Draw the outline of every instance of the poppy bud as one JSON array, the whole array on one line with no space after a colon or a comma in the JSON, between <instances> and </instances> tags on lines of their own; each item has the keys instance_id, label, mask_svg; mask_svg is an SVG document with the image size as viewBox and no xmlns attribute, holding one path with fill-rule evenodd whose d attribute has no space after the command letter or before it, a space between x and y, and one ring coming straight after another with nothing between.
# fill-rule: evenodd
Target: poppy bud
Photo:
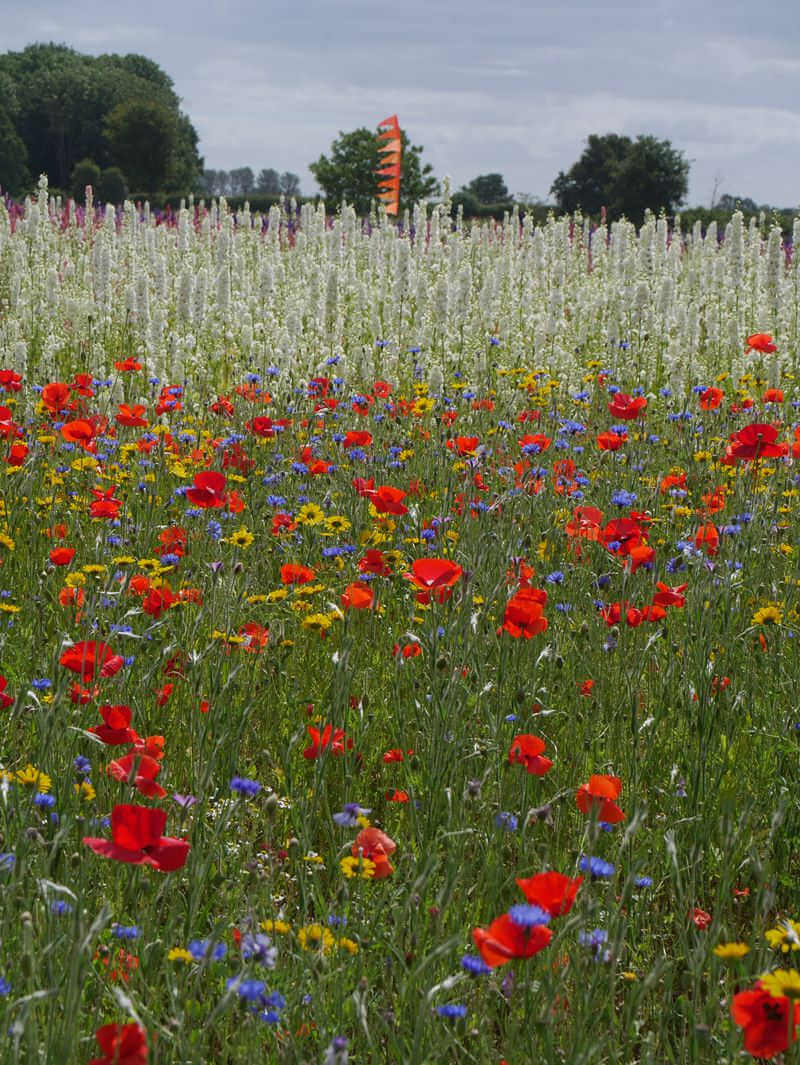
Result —
<instances>
[{"instance_id":1,"label":"poppy bud","mask_svg":"<svg viewBox=\"0 0 800 1065\"><path fill-rule=\"evenodd\" d=\"M278 797L275 792L270 792L266 797L264 801L264 810L267 815L272 816L278 808Z\"/></svg>"},{"instance_id":2,"label":"poppy bud","mask_svg":"<svg viewBox=\"0 0 800 1065\"><path fill-rule=\"evenodd\" d=\"M555 666L560 669L564 667L564 660L561 655L557 655L554 660Z\"/></svg>"}]
</instances>

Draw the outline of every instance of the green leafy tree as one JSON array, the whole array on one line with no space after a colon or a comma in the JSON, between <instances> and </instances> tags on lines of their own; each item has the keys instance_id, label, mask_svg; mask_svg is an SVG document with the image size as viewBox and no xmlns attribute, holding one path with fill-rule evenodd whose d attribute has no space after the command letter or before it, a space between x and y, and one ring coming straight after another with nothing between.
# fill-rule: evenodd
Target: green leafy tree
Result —
<instances>
[{"instance_id":1,"label":"green leafy tree","mask_svg":"<svg viewBox=\"0 0 800 1065\"><path fill-rule=\"evenodd\" d=\"M490 173L476 177L464 187L462 191L473 196L480 204L499 204L510 200L509 191L501 174L497 173Z\"/></svg>"},{"instance_id":2,"label":"green leafy tree","mask_svg":"<svg viewBox=\"0 0 800 1065\"><path fill-rule=\"evenodd\" d=\"M151 60L139 55L85 56L64 45L36 44L19 51L0 54L0 98L26 151L28 171L33 174L46 173L52 185L66 189L76 163L85 158L94 159L101 168L124 164L115 157L104 132L110 115L119 106L136 100L159 104L173 117L176 133L164 181L164 190L185 193L196 189L203 168L197 148L197 135L189 118L180 109L180 101L167 74Z\"/></svg>"},{"instance_id":3,"label":"green leafy tree","mask_svg":"<svg viewBox=\"0 0 800 1065\"><path fill-rule=\"evenodd\" d=\"M263 195L268 195L279 196L281 191L280 178L278 171L272 168L265 168L260 171L256 183L256 191Z\"/></svg>"},{"instance_id":4,"label":"green leafy tree","mask_svg":"<svg viewBox=\"0 0 800 1065\"><path fill-rule=\"evenodd\" d=\"M590 135L584 152L568 172L560 172L550 189L561 211L570 212L580 209L588 215L598 215L604 206L611 217L625 216L640 225L646 210L674 212L685 199L688 189L689 164L681 152L673 148L671 142L640 134L634 142L627 136L608 134L604 136Z\"/></svg>"},{"instance_id":5,"label":"green leafy tree","mask_svg":"<svg viewBox=\"0 0 800 1065\"><path fill-rule=\"evenodd\" d=\"M152 194L165 185L178 137L174 116L158 102L134 100L120 105L109 115L105 130L113 157L126 173L134 188Z\"/></svg>"},{"instance_id":6,"label":"green leafy tree","mask_svg":"<svg viewBox=\"0 0 800 1065\"><path fill-rule=\"evenodd\" d=\"M280 192L287 197L298 197L301 193L299 176L292 172L286 171L281 174L279 181Z\"/></svg>"},{"instance_id":7,"label":"green leafy tree","mask_svg":"<svg viewBox=\"0 0 800 1065\"><path fill-rule=\"evenodd\" d=\"M104 203L118 205L122 204L128 195L128 190L125 177L120 167L108 167L101 172L98 188L98 199Z\"/></svg>"},{"instance_id":8,"label":"green leafy tree","mask_svg":"<svg viewBox=\"0 0 800 1065\"><path fill-rule=\"evenodd\" d=\"M244 167L236 168L230 171L230 175L231 191L234 196L248 195L253 191L255 179L252 169L248 166Z\"/></svg>"},{"instance_id":9,"label":"green leafy tree","mask_svg":"<svg viewBox=\"0 0 800 1065\"><path fill-rule=\"evenodd\" d=\"M70 193L76 202L84 203L86 186L92 186L94 194L97 195L101 177L100 167L91 159L87 158L76 163L70 176Z\"/></svg>"},{"instance_id":10,"label":"green leafy tree","mask_svg":"<svg viewBox=\"0 0 800 1065\"><path fill-rule=\"evenodd\" d=\"M0 103L0 190L7 192L14 196L20 195L30 183L30 173L26 164L28 155L26 147L18 135L12 121L4 107Z\"/></svg>"},{"instance_id":11,"label":"green leafy tree","mask_svg":"<svg viewBox=\"0 0 800 1065\"><path fill-rule=\"evenodd\" d=\"M323 192L327 201L334 206L346 201L353 206L360 215L368 214L373 200L377 199L379 189L377 172L380 162L379 143L376 133L364 127L346 133L342 132L332 144L330 157L323 155L314 163L309 164L309 169ZM419 201L439 194L439 184L433 175L431 165L421 163L422 146L412 146L403 130L402 137L403 156L400 195L400 209L410 206Z\"/></svg>"}]
</instances>

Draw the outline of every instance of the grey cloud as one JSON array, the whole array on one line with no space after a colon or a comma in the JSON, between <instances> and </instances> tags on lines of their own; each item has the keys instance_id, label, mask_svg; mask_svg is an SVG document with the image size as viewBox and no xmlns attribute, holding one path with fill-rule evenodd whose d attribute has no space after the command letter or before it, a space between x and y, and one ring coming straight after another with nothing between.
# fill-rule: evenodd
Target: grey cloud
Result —
<instances>
[{"instance_id":1,"label":"grey cloud","mask_svg":"<svg viewBox=\"0 0 800 1065\"><path fill-rule=\"evenodd\" d=\"M327 149L338 131L374 123L396 111L413 142L425 145L425 156L440 177L449 172L456 187L481 172L501 171L511 189L546 197L555 175L577 159L590 132L652 133L669 139L691 159L690 202L707 202L719 177L722 191L780 205L792 205L798 197L794 177L800 163L800 25L793 0L764 0L755 12L720 1L658 0L644 7L636 0L601 6L593 0L570 0L548 6L505 0L488 5L470 0L411 0L380 8L371 0L304 0L291 4L215 1L202 7L180 0L169 7L168 24L161 3L143 0L135 10L111 0L100 17L87 0L76 0L68 12L50 0L33 0L23 8L0 0L6 48L20 48L34 40L60 40L86 51L140 51L153 57L170 74L197 128L208 167L267 166L297 171L306 191L313 187L306 165Z\"/></svg>"}]
</instances>

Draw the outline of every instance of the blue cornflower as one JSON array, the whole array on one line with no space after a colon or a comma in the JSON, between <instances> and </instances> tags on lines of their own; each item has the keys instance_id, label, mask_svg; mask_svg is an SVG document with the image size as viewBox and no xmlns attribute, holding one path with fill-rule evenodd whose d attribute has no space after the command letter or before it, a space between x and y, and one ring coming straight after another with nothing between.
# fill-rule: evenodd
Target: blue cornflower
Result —
<instances>
[{"instance_id":1,"label":"blue cornflower","mask_svg":"<svg viewBox=\"0 0 800 1065\"><path fill-rule=\"evenodd\" d=\"M495 815L494 822L495 827L499 829L504 829L508 831L515 831L518 826L518 818L511 812L502 811Z\"/></svg>"},{"instance_id":2,"label":"blue cornflower","mask_svg":"<svg viewBox=\"0 0 800 1065\"><path fill-rule=\"evenodd\" d=\"M223 942L214 943L210 940L192 940L188 945L188 951L196 961L213 960L221 960L227 955L227 947Z\"/></svg>"},{"instance_id":3,"label":"blue cornflower","mask_svg":"<svg viewBox=\"0 0 800 1065\"><path fill-rule=\"evenodd\" d=\"M88 758L82 755L77 755L73 762L75 769L82 774L89 774L91 770L91 764Z\"/></svg>"},{"instance_id":4,"label":"blue cornflower","mask_svg":"<svg viewBox=\"0 0 800 1065\"><path fill-rule=\"evenodd\" d=\"M588 932L584 931L580 931L578 935L578 940L581 945L585 946L589 946L596 949L600 947L608 941L608 933L606 929L596 928Z\"/></svg>"},{"instance_id":5,"label":"blue cornflower","mask_svg":"<svg viewBox=\"0 0 800 1065\"><path fill-rule=\"evenodd\" d=\"M33 800L34 805L41 808L48 809L54 807L56 802L55 797L50 794L44 793L37 793Z\"/></svg>"},{"instance_id":6,"label":"blue cornflower","mask_svg":"<svg viewBox=\"0 0 800 1065\"><path fill-rule=\"evenodd\" d=\"M247 797L255 797L261 789L260 783L250 779L236 776L231 780L230 789L235 793Z\"/></svg>"},{"instance_id":7,"label":"blue cornflower","mask_svg":"<svg viewBox=\"0 0 800 1065\"><path fill-rule=\"evenodd\" d=\"M8 852L6 853L0 853L0 871L9 871L13 869L16 861L14 853Z\"/></svg>"},{"instance_id":8,"label":"blue cornflower","mask_svg":"<svg viewBox=\"0 0 800 1065\"><path fill-rule=\"evenodd\" d=\"M51 902L50 907L51 912L58 916L62 916L67 915L73 912L73 906L64 900L55 900Z\"/></svg>"},{"instance_id":9,"label":"blue cornflower","mask_svg":"<svg viewBox=\"0 0 800 1065\"><path fill-rule=\"evenodd\" d=\"M561 570L556 570L547 575L545 579L547 583L555 583L559 584L563 582L564 578L564 574Z\"/></svg>"},{"instance_id":10,"label":"blue cornflower","mask_svg":"<svg viewBox=\"0 0 800 1065\"><path fill-rule=\"evenodd\" d=\"M32 687L36 690L46 690L52 686L52 680L45 678L40 678L32 680Z\"/></svg>"},{"instance_id":11,"label":"blue cornflower","mask_svg":"<svg viewBox=\"0 0 800 1065\"><path fill-rule=\"evenodd\" d=\"M342 811L333 814L332 817L335 823L343 827L352 828L359 824L359 817L364 817L370 813L371 809L361 807L356 803L345 803Z\"/></svg>"},{"instance_id":12,"label":"blue cornflower","mask_svg":"<svg viewBox=\"0 0 800 1065\"><path fill-rule=\"evenodd\" d=\"M437 1014L442 1017L449 1018L462 1018L466 1016L467 1012L467 1006L459 1004L447 1004L437 1007Z\"/></svg>"},{"instance_id":13,"label":"blue cornflower","mask_svg":"<svg viewBox=\"0 0 800 1065\"><path fill-rule=\"evenodd\" d=\"M8 981L1 977L0 978L0 996L6 996L10 994L11 990L11 985Z\"/></svg>"},{"instance_id":14,"label":"blue cornflower","mask_svg":"<svg viewBox=\"0 0 800 1065\"><path fill-rule=\"evenodd\" d=\"M136 925L128 926L121 925L115 922L111 927L112 936L122 939L135 939L141 937L141 931Z\"/></svg>"},{"instance_id":15,"label":"blue cornflower","mask_svg":"<svg viewBox=\"0 0 800 1065\"><path fill-rule=\"evenodd\" d=\"M612 504L623 507L629 507L636 501L637 497L636 493L621 489L614 492L611 497Z\"/></svg>"},{"instance_id":16,"label":"blue cornflower","mask_svg":"<svg viewBox=\"0 0 800 1065\"><path fill-rule=\"evenodd\" d=\"M609 878L614 875L615 871L614 865L600 858L589 856L582 856L579 862L579 867L581 871L588 872L593 879L598 879Z\"/></svg>"},{"instance_id":17,"label":"blue cornflower","mask_svg":"<svg viewBox=\"0 0 800 1065\"><path fill-rule=\"evenodd\" d=\"M211 519L207 525L207 532L212 541L216 542L222 537L222 526L218 521Z\"/></svg>"},{"instance_id":18,"label":"blue cornflower","mask_svg":"<svg viewBox=\"0 0 800 1065\"><path fill-rule=\"evenodd\" d=\"M180 556L173 553L166 553L160 557L161 564L165 566L170 566L177 565L180 561Z\"/></svg>"},{"instance_id":19,"label":"blue cornflower","mask_svg":"<svg viewBox=\"0 0 800 1065\"><path fill-rule=\"evenodd\" d=\"M241 998L247 1001L259 1001L265 989L265 982L253 979L241 980L237 978L229 978L226 983L228 989L235 990Z\"/></svg>"},{"instance_id":20,"label":"blue cornflower","mask_svg":"<svg viewBox=\"0 0 800 1065\"><path fill-rule=\"evenodd\" d=\"M548 912L533 904L525 903L519 903L512 906L508 912L508 915L514 924L523 927L531 927L537 925L545 925L549 923L551 916Z\"/></svg>"},{"instance_id":21,"label":"blue cornflower","mask_svg":"<svg viewBox=\"0 0 800 1065\"><path fill-rule=\"evenodd\" d=\"M461 960L461 964L464 969L471 974L480 975L491 972L491 968L485 963L481 957L473 955L464 955Z\"/></svg>"},{"instance_id":22,"label":"blue cornflower","mask_svg":"<svg viewBox=\"0 0 800 1065\"><path fill-rule=\"evenodd\" d=\"M643 889L651 887L653 883L653 879L648 876L640 876L635 879L634 883L634 887L639 889Z\"/></svg>"}]
</instances>

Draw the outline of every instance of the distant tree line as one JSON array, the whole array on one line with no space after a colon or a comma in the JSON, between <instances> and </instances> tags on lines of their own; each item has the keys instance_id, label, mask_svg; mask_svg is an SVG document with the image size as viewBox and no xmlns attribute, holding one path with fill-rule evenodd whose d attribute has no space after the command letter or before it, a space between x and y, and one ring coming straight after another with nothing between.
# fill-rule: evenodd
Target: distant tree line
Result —
<instances>
[{"instance_id":1,"label":"distant tree line","mask_svg":"<svg viewBox=\"0 0 800 1065\"><path fill-rule=\"evenodd\" d=\"M204 169L202 179L202 191L209 196L248 196L254 193L260 196L274 196L301 197L300 180L297 174L287 171L281 173L271 168L263 169L256 175L250 166L227 170Z\"/></svg>"},{"instance_id":2,"label":"distant tree line","mask_svg":"<svg viewBox=\"0 0 800 1065\"><path fill-rule=\"evenodd\" d=\"M117 201L129 191L147 194L195 192L202 175L202 159L198 152L198 136L188 116L182 110L171 79L155 62L139 54L87 56L64 45L34 44L21 51L0 54L0 187L16 196L29 190L42 172L46 174L52 187L82 197L85 184L93 184L99 197Z\"/></svg>"}]
</instances>

